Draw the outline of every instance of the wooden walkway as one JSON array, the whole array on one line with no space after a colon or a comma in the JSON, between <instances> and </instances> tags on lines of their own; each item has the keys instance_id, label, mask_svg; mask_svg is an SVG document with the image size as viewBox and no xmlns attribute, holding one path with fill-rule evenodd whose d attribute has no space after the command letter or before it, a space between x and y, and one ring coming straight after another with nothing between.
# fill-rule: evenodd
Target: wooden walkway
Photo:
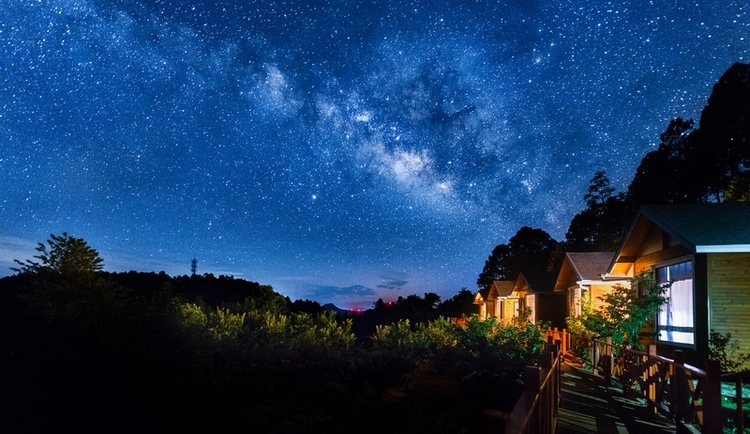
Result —
<instances>
[{"instance_id":1,"label":"wooden walkway","mask_svg":"<svg viewBox=\"0 0 750 434\"><path fill-rule=\"evenodd\" d=\"M606 387L602 377L595 376L589 371L581 369L575 362L567 360L562 367L561 400L555 434L624 434L628 433L641 434L655 434L676 433L676 426L662 415L649 413L643 401L623 396L622 390L614 387Z\"/></svg>"}]
</instances>

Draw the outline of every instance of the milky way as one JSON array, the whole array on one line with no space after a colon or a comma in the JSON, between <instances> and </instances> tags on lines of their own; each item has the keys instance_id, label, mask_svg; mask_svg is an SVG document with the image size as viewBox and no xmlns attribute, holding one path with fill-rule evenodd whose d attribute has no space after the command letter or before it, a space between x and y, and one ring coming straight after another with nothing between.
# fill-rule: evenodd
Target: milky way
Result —
<instances>
[{"instance_id":1,"label":"milky way","mask_svg":"<svg viewBox=\"0 0 750 434\"><path fill-rule=\"evenodd\" d=\"M525 1L358 2L354 1L253 1L1 0L0 5L0 275L11 274L12 259L31 259L36 243L63 232L85 239L104 259L105 269L189 274L191 258L197 258L199 273L227 274L270 285L290 298L334 302L343 307L370 307L376 299L433 292L449 298L463 287L473 290L487 255L524 225L542 228L561 241L573 215L584 208L582 197L595 170L605 170L618 190L626 189L641 158L658 145L659 135L673 117L698 118L714 83L730 65L750 59L750 8L742 1L663 2Z\"/></svg>"}]
</instances>

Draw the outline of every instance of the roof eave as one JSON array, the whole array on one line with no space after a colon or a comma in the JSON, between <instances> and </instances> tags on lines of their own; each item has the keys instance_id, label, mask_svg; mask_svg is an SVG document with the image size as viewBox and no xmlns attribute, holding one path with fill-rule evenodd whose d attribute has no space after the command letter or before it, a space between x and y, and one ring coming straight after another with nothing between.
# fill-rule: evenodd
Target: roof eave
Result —
<instances>
[{"instance_id":1,"label":"roof eave","mask_svg":"<svg viewBox=\"0 0 750 434\"><path fill-rule=\"evenodd\" d=\"M736 244L732 245L701 245L695 247L695 253L750 253L750 244Z\"/></svg>"},{"instance_id":2,"label":"roof eave","mask_svg":"<svg viewBox=\"0 0 750 434\"><path fill-rule=\"evenodd\" d=\"M669 234L690 250L696 253L697 249L697 246L683 235L683 234L679 232L660 218L656 212L650 207L647 204L641 207L640 213L647 217L651 222Z\"/></svg>"}]
</instances>

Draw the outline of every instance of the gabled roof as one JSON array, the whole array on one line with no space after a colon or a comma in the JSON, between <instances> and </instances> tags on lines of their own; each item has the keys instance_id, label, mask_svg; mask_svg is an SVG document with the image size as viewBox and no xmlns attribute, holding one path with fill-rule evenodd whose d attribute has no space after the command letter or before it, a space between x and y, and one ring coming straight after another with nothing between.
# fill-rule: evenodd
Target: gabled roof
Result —
<instances>
[{"instance_id":1,"label":"gabled roof","mask_svg":"<svg viewBox=\"0 0 750 434\"><path fill-rule=\"evenodd\" d=\"M515 285L515 281L503 281L495 280L492 286L497 292L498 297L506 297L510 296L512 292Z\"/></svg>"},{"instance_id":2,"label":"gabled roof","mask_svg":"<svg viewBox=\"0 0 750 434\"><path fill-rule=\"evenodd\" d=\"M607 272L614 256L616 252L568 252L566 255L556 281L555 288L556 291L563 291L567 289L568 284L571 280L580 281L602 281L601 275Z\"/></svg>"},{"instance_id":3,"label":"gabled roof","mask_svg":"<svg viewBox=\"0 0 750 434\"><path fill-rule=\"evenodd\" d=\"M527 273L521 272L515 282L513 290L517 292L523 290L524 286L527 286L529 291L533 293L551 293L554 289L556 277L553 273Z\"/></svg>"},{"instance_id":4,"label":"gabled roof","mask_svg":"<svg viewBox=\"0 0 750 434\"><path fill-rule=\"evenodd\" d=\"M482 289L475 295L474 304L480 304L502 297L507 297L511 295L516 281L503 281L495 280L489 289Z\"/></svg>"},{"instance_id":5,"label":"gabled roof","mask_svg":"<svg viewBox=\"0 0 750 434\"><path fill-rule=\"evenodd\" d=\"M596 280L600 279L600 275L606 272L609 265L616 252L572 252L566 254L566 258L570 263L579 280Z\"/></svg>"},{"instance_id":6,"label":"gabled roof","mask_svg":"<svg viewBox=\"0 0 750 434\"><path fill-rule=\"evenodd\" d=\"M750 202L732 202L730 203L715 203L645 206L640 210L642 214L696 253L741 252L750 252Z\"/></svg>"},{"instance_id":7,"label":"gabled roof","mask_svg":"<svg viewBox=\"0 0 750 434\"><path fill-rule=\"evenodd\" d=\"M610 264L609 272L613 274L616 264L635 261L641 247L655 226L666 232L692 253L725 253L750 252L750 203L744 202L724 203L677 204L663 205L648 205L641 208L618 251Z\"/></svg>"}]
</instances>

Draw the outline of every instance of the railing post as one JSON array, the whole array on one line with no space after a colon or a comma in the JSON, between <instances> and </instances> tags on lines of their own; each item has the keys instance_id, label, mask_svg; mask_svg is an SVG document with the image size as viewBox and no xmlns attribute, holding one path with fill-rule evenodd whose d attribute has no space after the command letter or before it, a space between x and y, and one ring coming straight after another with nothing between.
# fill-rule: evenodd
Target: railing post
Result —
<instances>
[{"instance_id":1,"label":"railing post","mask_svg":"<svg viewBox=\"0 0 750 434\"><path fill-rule=\"evenodd\" d=\"M591 342L591 363L594 367L594 375L599 375L599 354L600 356L599 347L599 342L594 338Z\"/></svg>"},{"instance_id":2,"label":"railing post","mask_svg":"<svg viewBox=\"0 0 750 434\"><path fill-rule=\"evenodd\" d=\"M682 350L674 350L673 356L674 360L672 376L672 380L670 386L670 412L677 420L685 420L690 411L690 389L688 386L688 376L684 368L684 354Z\"/></svg>"},{"instance_id":3,"label":"railing post","mask_svg":"<svg viewBox=\"0 0 750 434\"><path fill-rule=\"evenodd\" d=\"M542 372L541 370L542 378L548 378L543 391L540 384L537 412L539 413L539 428L537 432L551 434L552 421L555 416L554 410L556 397L554 389L553 379L549 377L554 363L556 350L555 346L550 346L547 350L543 352L541 362Z\"/></svg>"},{"instance_id":4,"label":"railing post","mask_svg":"<svg viewBox=\"0 0 750 434\"><path fill-rule=\"evenodd\" d=\"M554 384L554 417L556 422L561 399L562 367L564 353L559 345L556 349L557 351L555 355L555 363L554 367L555 371L553 374Z\"/></svg>"},{"instance_id":5,"label":"railing post","mask_svg":"<svg viewBox=\"0 0 750 434\"><path fill-rule=\"evenodd\" d=\"M556 348L552 345L542 353L541 362L541 367L545 369L551 368L554 360L555 353L554 349Z\"/></svg>"},{"instance_id":6,"label":"railing post","mask_svg":"<svg viewBox=\"0 0 750 434\"><path fill-rule=\"evenodd\" d=\"M707 375L706 382L706 386L703 392L703 407L704 423L701 432L704 434L721 434L723 430L723 414L721 404L721 371L719 361L713 360L708 360L706 364L706 371Z\"/></svg>"},{"instance_id":7,"label":"railing post","mask_svg":"<svg viewBox=\"0 0 750 434\"><path fill-rule=\"evenodd\" d=\"M524 372L524 383L526 392L536 395L540 394L540 389L542 382L542 367L527 365ZM536 414L532 415L528 429L528 432L539 432L541 425L542 412L537 409Z\"/></svg>"},{"instance_id":8,"label":"railing post","mask_svg":"<svg viewBox=\"0 0 750 434\"><path fill-rule=\"evenodd\" d=\"M612 373L613 367L613 360L612 341L612 337L606 337L606 344L604 350L604 379L607 389L611 384Z\"/></svg>"},{"instance_id":9,"label":"railing post","mask_svg":"<svg viewBox=\"0 0 750 434\"><path fill-rule=\"evenodd\" d=\"M743 375L741 372L735 374L736 396L736 431L739 433L744 433L744 419L743 398L742 394L743 384Z\"/></svg>"},{"instance_id":10,"label":"railing post","mask_svg":"<svg viewBox=\"0 0 750 434\"><path fill-rule=\"evenodd\" d=\"M657 349L655 345L648 345L648 357L646 363L646 368L644 371L644 381L647 386L646 394L649 412L657 412L658 410L656 406L656 391L657 385L655 380L657 372L657 367L652 360L657 354Z\"/></svg>"}]
</instances>

